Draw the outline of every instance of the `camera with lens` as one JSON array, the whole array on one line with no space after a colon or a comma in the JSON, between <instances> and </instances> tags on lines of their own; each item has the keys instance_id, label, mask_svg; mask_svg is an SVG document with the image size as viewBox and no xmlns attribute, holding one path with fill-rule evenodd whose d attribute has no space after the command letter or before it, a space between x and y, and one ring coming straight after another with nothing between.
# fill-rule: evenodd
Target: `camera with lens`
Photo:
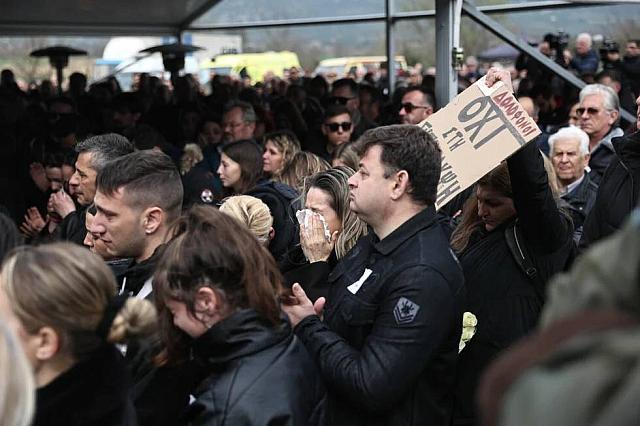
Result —
<instances>
[{"instance_id":1,"label":"camera with lens","mask_svg":"<svg viewBox=\"0 0 640 426\"><path fill-rule=\"evenodd\" d=\"M609 39L604 39L600 48L599 51L600 56L603 61L605 61L609 53L619 53L619 46L617 42L613 40Z\"/></svg>"},{"instance_id":2,"label":"camera with lens","mask_svg":"<svg viewBox=\"0 0 640 426\"><path fill-rule=\"evenodd\" d=\"M562 31L559 31L557 34L549 33L544 36L544 41L548 42L552 49L563 51L567 46L569 41L569 34Z\"/></svg>"},{"instance_id":3,"label":"camera with lens","mask_svg":"<svg viewBox=\"0 0 640 426\"><path fill-rule=\"evenodd\" d=\"M549 33L544 36L544 41L548 43L551 49L555 50L555 59L558 64L564 65L564 50L567 48L570 36L569 34L562 31L558 31L557 33Z\"/></svg>"}]
</instances>

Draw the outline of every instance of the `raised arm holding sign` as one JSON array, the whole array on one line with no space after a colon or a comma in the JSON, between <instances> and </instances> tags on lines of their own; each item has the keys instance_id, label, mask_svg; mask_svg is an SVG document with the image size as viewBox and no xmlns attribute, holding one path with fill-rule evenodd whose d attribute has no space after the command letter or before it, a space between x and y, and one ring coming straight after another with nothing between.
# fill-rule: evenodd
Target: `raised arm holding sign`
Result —
<instances>
[{"instance_id":1,"label":"raised arm holding sign","mask_svg":"<svg viewBox=\"0 0 640 426\"><path fill-rule=\"evenodd\" d=\"M456 97L446 106L418 125L426 131L438 142L442 152L442 171L435 208L441 207L498 165L502 161L540 134L538 127L513 96L509 73L491 68L487 75Z\"/></svg>"},{"instance_id":2,"label":"raised arm holding sign","mask_svg":"<svg viewBox=\"0 0 640 426\"><path fill-rule=\"evenodd\" d=\"M560 212L550 188L542 157L535 144L528 144L539 132L531 120L511 94L508 74L491 70L486 79L490 87L477 83L484 97L467 98L464 91L457 99L460 106L458 116L466 118L462 111L468 110L481 116L481 105L488 116L477 123L473 120L462 129L471 146L463 156L455 157L459 149L451 149L448 160L456 170L462 190L467 184L476 183L475 192L465 205L459 225L452 234L451 244L461 263L465 277L466 301L465 310L476 315L478 323L476 333L460 354L456 383L454 424L464 424L475 419L474 397L478 379L493 357L536 326L544 301L547 281L552 275L563 270L573 256L572 221ZM438 194L444 203L450 198L447 191ZM443 153L452 145L440 143ZM440 188L447 190L441 177ZM485 142L487 132L494 135ZM491 84L500 79L506 84ZM456 104L456 99L444 109Z\"/></svg>"}]
</instances>

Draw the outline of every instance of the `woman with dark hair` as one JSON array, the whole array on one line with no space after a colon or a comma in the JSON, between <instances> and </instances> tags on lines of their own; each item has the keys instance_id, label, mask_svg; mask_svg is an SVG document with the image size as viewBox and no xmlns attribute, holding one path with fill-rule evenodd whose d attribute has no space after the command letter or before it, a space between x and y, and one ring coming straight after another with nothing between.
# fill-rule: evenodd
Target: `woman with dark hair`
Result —
<instances>
[{"instance_id":1,"label":"woman with dark hair","mask_svg":"<svg viewBox=\"0 0 640 426\"><path fill-rule=\"evenodd\" d=\"M458 256L465 276L466 301L465 310L473 313L477 318L477 332L460 353L457 369L454 424L475 424L475 393L479 378L488 364L497 354L535 328L544 303L546 284L553 275L565 269L573 257L574 248L571 218L560 211L552 191L542 157L534 140L477 182L475 192L465 205L461 220L451 237L451 246ZM491 69L487 75L487 81L503 80L510 85L509 73Z\"/></svg>"},{"instance_id":2,"label":"woman with dark hair","mask_svg":"<svg viewBox=\"0 0 640 426\"><path fill-rule=\"evenodd\" d=\"M269 250L277 260L298 242L297 235L298 231L294 215L298 193L292 188L279 182L268 181L262 178L263 167L262 150L254 141L239 141L223 146L221 161L218 173L229 195L249 195L260 199L268 206L274 221L275 237L269 242Z\"/></svg>"},{"instance_id":3,"label":"woman with dark hair","mask_svg":"<svg viewBox=\"0 0 640 426\"><path fill-rule=\"evenodd\" d=\"M188 419L195 424L244 424L259 425L282 424L293 425L318 424L322 412L324 393L322 381L311 358L292 332L289 324L281 313L279 302L282 292L281 277L272 258L252 234L233 218L211 208L198 206L191 209L175 226L173 239L164 253L154 277L157 304L161 317L161 327L170 363L193 356L201 364L206 377L194 394L196 399L189 409Z\"/></svg>"},{"instance_id":4,"label":"woman with dark hair","mask_svg":"<svg viewBox=\"0 0 640 426\"><path fill-rule=\"evenodd\" d=\"M252 188L258 183L262 176L263 163L262 158L262 153L260 147L253 141L246 140L234 142L226 145L222 148L220 165L217 171L224 187L230 195L240 195Z\"/></svg>"}]
</instances>

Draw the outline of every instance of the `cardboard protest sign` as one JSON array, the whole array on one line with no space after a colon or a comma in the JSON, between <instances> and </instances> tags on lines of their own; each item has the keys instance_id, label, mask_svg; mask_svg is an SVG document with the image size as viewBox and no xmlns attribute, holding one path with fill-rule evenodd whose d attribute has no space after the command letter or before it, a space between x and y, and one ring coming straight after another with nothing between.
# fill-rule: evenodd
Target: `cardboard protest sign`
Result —
<instances>
[{"instance_id":1,"label":"cardboard protest sign","mask_svg":"<svg viewBox=\"0 0 640 426\"><path fill-rule=\"evenodd\" d=\"M540 132L536 124L517 101L505 84L499 82L489 89L486 85L483 78L461 93L446 106L418 125L432 135L439 143L442 153L442 171L437 193L436 208L443 206L461 192L471 185L528 142L535 138Z\"/></svg>"}]
</instances>

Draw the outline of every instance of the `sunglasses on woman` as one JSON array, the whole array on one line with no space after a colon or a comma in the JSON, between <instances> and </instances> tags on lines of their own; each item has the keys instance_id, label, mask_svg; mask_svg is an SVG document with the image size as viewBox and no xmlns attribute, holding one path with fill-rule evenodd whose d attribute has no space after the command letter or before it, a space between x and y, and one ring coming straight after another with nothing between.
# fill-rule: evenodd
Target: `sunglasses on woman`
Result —
<instances>
[{"instance_id":1,"label":"sunglasses on woman","mask_svg":"<svg viewBox=\"0 0 640 426\"><path fill-rule=\"evenodd\" d=\"M337 132L340 127L341 127L344 132L348 131L351 129L352 123L350 122L343 122L341 123L325 123L325 125L329 130L331 132Z\"/></svg>"}]
</instances>

